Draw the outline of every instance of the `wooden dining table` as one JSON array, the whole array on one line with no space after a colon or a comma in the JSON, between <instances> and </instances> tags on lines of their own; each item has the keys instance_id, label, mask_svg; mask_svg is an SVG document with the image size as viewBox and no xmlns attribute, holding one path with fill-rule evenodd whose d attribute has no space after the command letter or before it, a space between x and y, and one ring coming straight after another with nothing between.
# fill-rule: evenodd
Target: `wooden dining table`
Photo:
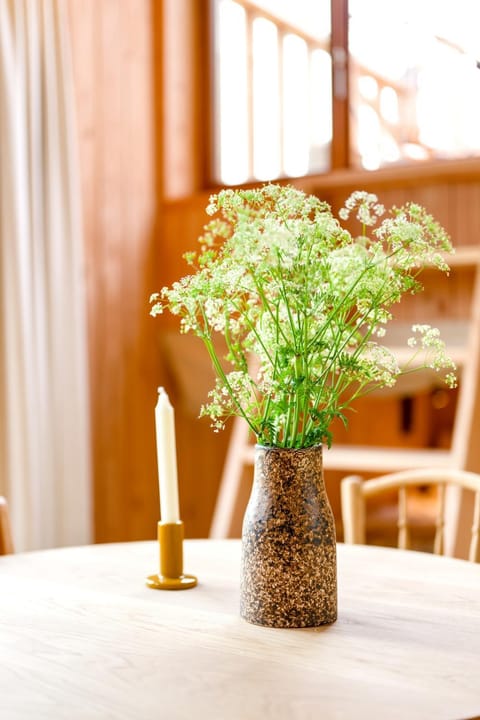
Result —
<instances>
[{"instance_id":1,"label":"wooden dining table","mask_svg":"<svg viewBox=\"0 0 480 720\"><path fill-rule=\"evenodd\" d=\"M274 629L250 625L239 617L240 542L236 540L196 540L184 542L184 570L198 576L198 586L184 591L152 590L145 585L145 576L158 571L158 545L155 541L95 545L16 554L0 558L0 719L5 720L265 720L431 720L461 720L480 716L480 565L428 554L376 547L337 545L339 616L334 625L305 629Z\"/></svg>"}]
</instances>

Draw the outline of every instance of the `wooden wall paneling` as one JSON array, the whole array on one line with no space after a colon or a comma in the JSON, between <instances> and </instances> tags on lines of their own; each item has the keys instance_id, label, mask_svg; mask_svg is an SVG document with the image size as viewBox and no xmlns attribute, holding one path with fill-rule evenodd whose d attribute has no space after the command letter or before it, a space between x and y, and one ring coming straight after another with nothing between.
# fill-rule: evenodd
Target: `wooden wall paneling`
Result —
<instances>
[{"instance_id":1,"label":"wooden wall paneling","mask_svg":"<svg viewBox=\"0 0 480 720\"><path fill-rule=\"evenodd\" d=\"M207 62L209 17L208 0L165 0L161 5L163 9L163 111L161 132L163 137L163 151L164 193L167 198L176 198L188 196L204 187L208 173L208 154L210 146L210 116L209 103L210 81Z\"/></svg>"},{"instance_id":2,"label":"wooden wall paneling","mask_svg":"<svg viewBox=\"0 0 480 720\"><path fill-rule=\"evenodd\" d=\"M451 188L452 197L454 198L455 210L454 224L451 230L453 237L462 238L462 244L469 245L480 245L480 168L479 170L479 176L475 182L459 182Z\"/></svg>"},{"instance_id":3,"label":"wooden wall paneling","mask_svg":"<svg viewBox=\"0 0 480 720\"><path fill-rule=\"evenodd\" d=\"M154 350L158 332L149 316L148 297L154 286L152 272L157 264L155 234L157 207L155 180L153 81L151 5L141 0L85 0L81 3L69 0L82 180L83 218L87 266L95 525L96 541L130 540L154 535L158 514L153 412L160 375L160 364Z\"/></svg>"},{"instance_id":4,"label":"wooden wall paneling","mask_svg":"<svg viewBox=\"0 0 480 720\"><path fill-rule=\"evenodd\" d=\"M453 218L455 198L449 183L431 183L419 186L413 189L408 199L413 201L422 206L451 234L453 230Z\"/></svg>"},{"instance_id":5,"label":"wooden wall paneling","mask_svg":"<svg viewBox=\"0 0 480 720\"><path fill-rule=\"evenodd\" d=\"M175 405L177 434L177 456L181 505L186 537L207 537L219 485L230 432L230 428L220 433L214 433L207 418L199 419L200 406L207 401L207 393L214 385L215 378L208 355L200 340L190 335L181 335L177 318L166 313L156 320L161 337L162 354L165 362L167 387ZM163 239L166 249L166 265L162 267L162 277L168 286L191 271L183 257L184 252L197 249L197 240L209 219L205 212L209 193L198 193L189 198L165 202L163 217Z\"/></svg>"},{"instance_id":6,"label":"wooden wall paneling","mask_svg":"<svg viewBox=\"0 0 480 720\"><path fill-rule=\"evenodd\" d=\"M128 33L125 43L125 80L128 91L126 95L127 145L130 149L123 157L124 196L123 201L128 220L126 242L128 249L123 266L123 287L132 287L126 304L130 311L129 333L126 339L127 361L127 406L126 410L127 446L131 437L129 476L128 480L129 498L129 537L133 539L156 537L156 524L159 518L158 489L154 428L154 408L157 397L156 387L162 382L163 369L158 344L158 328L150 314L149 296L155 290L161 251L158 234L160 208L157 189L158 175L155 159L156 136L154 87L153 20L150 4L144 3L143 13L138 12L138 0L129 0L127 26L133 28L139 14L142 23L135 33ZM133 192L135 203L129 201Z\"/></svg>"},{"instance_id":7,"label":"wooden wall paneling","mask_svg":"<svg viewBox=\"0 0 480 720\"><path fill-rule=\"evenodd\" d=\"M350 134L349 125L350 118L349 95L348 91L349 79L348 26L348 0L331 0L331 11L332 25L331 44L332 66L332 86L333 92L332 113L333 131L331 153L331 168L347 168L351 165L350 150Z\"/></svg>"},{"instance_id":8,"label":"wooden wall paneling","mask_svg":"<svg viewBox=\"0 0 480 720\"><path fill-rule=\"evenodd\" d=\"M430 393L422 388L414 397L406 393L401 398L412 398L411 416L409 409L403 407L396 390L387 390L379 392L376 396L362 398L357 401L354 408L348 412L348 427L337 421L333 426L334 442L343 444L348 443L363 445L419 448L428 446L430 434ZM389 422L384 422L387 417Z\"/></svg>"},{"instance_id":9,"label":"wooden wall paneling","mask_svg":"<svg viewBox=\"0 0 480 720\"><path fill-rule=\"evenodd\" d=\"M175 200L165 201L163 207L162 234L164 249L164 262L162 262L162 283L169 285L173 282L190 273L190 268L183 257L185 252L199 249L198 239L202 233L204 227L210 219L205 210L208 203L210 193L197 193L187 198Z\"/></svg>"}]
</instances>

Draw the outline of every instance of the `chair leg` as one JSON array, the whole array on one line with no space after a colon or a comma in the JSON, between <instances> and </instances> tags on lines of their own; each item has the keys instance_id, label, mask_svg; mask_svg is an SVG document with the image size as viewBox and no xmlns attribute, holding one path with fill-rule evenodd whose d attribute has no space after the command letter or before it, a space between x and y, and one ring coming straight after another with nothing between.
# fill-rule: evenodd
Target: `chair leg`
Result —
<instances>
[{"instance_id":1,"label":"chair leg","mask_svg":"<svg viewBox=\"0 0 480 720\"><path fill-rule=\"evenodd\" d=\"M350 476L342 480L341 487L341 498L342 516L344 535L344 542L348 544L364 544L366 539L365 526L365 501L362 490L362 479L358 476Z\"/></svg>"}]
</instances>

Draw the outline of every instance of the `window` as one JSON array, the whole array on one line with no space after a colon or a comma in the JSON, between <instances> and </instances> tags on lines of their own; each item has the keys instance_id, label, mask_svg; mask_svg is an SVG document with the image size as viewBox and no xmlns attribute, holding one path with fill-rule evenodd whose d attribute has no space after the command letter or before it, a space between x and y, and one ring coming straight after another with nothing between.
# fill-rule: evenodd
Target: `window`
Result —
<instances>
[{"instance_id":1,"label":"window","mask_svg":"<svg viewBox=\"0 0 480 720\"><path fill-rule=\"evenodd\" d=\"M476 0L351 0L237 0L212 0L214 9L215 81L214 114L215 180L224 184L236 184L254 180L266 180L324 172L330 169L332 147L347 146L344 164L372 170L387 164L480 154L480 42L477 38L480 21L480 3ZM345 22L348 7L348 31L339 43L335 26ZM349 132L343 139L333 135L342 124ZM340 124L334 115L343 104L344 119ZM332 54L335 62L335 98L332 86ZM348 81L336 70L348 67ZM330 51L332 37L336 37L334 52Z\"/></svg>"},{"instance_id":2,"label":"window","mask_svg":"<svg viewBox=\"0 0 480 720\"><path fill-rule=\"evenodd\" d=\"M252 179L267 180L283 176L298 176L326 170L329 166L329 149L332 133L331 116L331 64L329 51L330 17L330 3L305 0L216 0L214 24L215 30L215 176L222 183L233 184L245 182Z\"/></svg>"},{"instance_id":3,"label":"window","mask_svg":"<svg viewBox=\"0 0 480 720\"><path fill-rule=\"evenodd\" d=\"M349 0L350 100L352 163L371 170L390 163L412 160L459 157L480 153L480 43L478 39L478 29L480 22L480 3L476 0L400 0L386 3L382 0Z\"/></svg>"}]
</instances>

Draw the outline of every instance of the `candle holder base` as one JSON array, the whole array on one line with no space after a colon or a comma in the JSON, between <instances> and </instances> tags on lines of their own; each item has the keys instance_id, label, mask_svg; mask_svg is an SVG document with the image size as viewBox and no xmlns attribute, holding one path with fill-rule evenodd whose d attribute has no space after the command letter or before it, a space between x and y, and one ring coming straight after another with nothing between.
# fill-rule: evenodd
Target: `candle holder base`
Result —
<instances>
[{"instance_id":1,"label":"candle holder base","mask_svg":"<svg viewBox=\"0 0 480 720\"><path fill-rule=\"evenodd\" d=\"M153 589L174 590L180 590L192 588L197 585L197 579L195 576L183 573L183 545L184 529L183 522L179 521L175 522L158 522L159 563L160 569L159 573L150 575L146 579L147 586Z\"/></svg>"},{"instance_id":2,"label":"candle holder base","mask_svg":"<svg viewBox=\"0 0 480 720\"><path fill-rule=\"evenodd\" d=\"M197 578L192 575L183 575L177 578L171 578L165 577L159 574L155 574L147 577L146 582L147 586L153 589L176 590L188 589L197 585Z\"/></svg>"}]
</instances>

